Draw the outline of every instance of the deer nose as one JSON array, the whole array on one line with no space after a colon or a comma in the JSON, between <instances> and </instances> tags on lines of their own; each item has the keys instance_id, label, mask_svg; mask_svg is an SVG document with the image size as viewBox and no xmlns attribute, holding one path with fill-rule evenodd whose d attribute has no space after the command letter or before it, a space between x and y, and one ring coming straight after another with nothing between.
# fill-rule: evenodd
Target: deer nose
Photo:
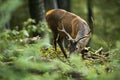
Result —
<instances>
[{"instance_id":1,"label":"deer nose","mask_svg":"<svg viewBox=\"0 0 120 80\"><path fill-rule=\"evenodd\" d=\"M80 47L76 46L76 50Z\"/></svg>"}]
</instances>

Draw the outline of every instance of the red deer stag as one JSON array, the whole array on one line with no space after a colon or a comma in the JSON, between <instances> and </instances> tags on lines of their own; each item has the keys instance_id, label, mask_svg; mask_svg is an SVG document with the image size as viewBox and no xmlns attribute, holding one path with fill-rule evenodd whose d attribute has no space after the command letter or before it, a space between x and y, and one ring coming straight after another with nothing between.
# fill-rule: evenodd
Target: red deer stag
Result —
<instances>
[{"instance_id":1,"label":"red deer stag","mask_svg":"<svg viewBox=\"0 0 120 80\"><path fill-rule=\"evenodd\" d=\"M57 42L62 52L67 59L67 55L65 50L63 46L63 42L65 39L69 41L69 57L73 52L77 51L81 51L85 48L88 43L90 39L91 34L90 29L88 25L85 20L84 20L78 16L70 12L68 12L62 9L51 9L53 10L49 10L46 14L46 20L50 29L52 30L54 38L54 46L56 51L56 44Z\"/></svg>"}]
</instances>

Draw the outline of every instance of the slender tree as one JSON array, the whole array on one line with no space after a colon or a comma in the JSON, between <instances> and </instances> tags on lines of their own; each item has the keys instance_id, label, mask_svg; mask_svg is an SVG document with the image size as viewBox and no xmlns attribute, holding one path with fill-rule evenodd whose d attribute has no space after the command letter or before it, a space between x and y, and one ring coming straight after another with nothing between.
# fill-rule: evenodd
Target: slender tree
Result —
<instances>
[{"instance_id":1,"label":"slender tree","mask_svg":"<svg viewBox=\"0 0 120 80\"><path fill-rule=\"evenodd\" d=\"M71 0L57 0L58 6L58 8L64 9L68 11L70 11L71 4L70 6L71 2Z\"/></svg>"},{"instance_id":2,"label":"slender tree","mask_svg":"<svg viewBox=\"0 0 120 80\"><path fill-rule=\"evenodd\" d=\"M44 5L44 0L29 0L29 7L30 15L33 20L34 18L37 24L39 21L44 21L45 20L44 16L45 12Z\"/></svg>"},{"instance_id":3,"label":"slender tree","mask_svg":"<svg viewBox=\"0 0 120 80\"><path fill-rule=\"evenodd\" d=\"M92 32L93 32L93 17L92 4L92 0L87 0L88 13L88 23L90 27Z\"/></svg>"},{"instance_id":4,"label":"slender tree","mask_svg":"<svg viewBox=\"0 0 120 80\"><path fill-rule=\"evenodd\" d=\"M58 8L57 1L58 0L44 0L45 6L45 10L47 11L51 9Z\"/></svg>"}]
</instances>

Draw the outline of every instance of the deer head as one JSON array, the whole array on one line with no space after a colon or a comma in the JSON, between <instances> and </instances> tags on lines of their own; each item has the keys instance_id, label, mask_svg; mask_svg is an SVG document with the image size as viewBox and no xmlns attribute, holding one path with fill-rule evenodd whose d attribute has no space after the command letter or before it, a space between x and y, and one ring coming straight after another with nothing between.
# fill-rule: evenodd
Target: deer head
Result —
<instances>
[{"instance_id":1,"label":"deer head","mask_svg":"<svg viewBox=\"0 0 120 80\"><path fill-rule=\"evenodd\" d=\"M67 39L69 42L69 51L70 51L69 55L71 55L74 51L79 50L83 50L81 49L83 48L80 49L80 45L79 47L78 45L80 41L80 40L90 37L90 31L88 32L89 33L81 37L78 35L81 34L81 31L78 31L77 35L75 39L73 39L69 33L67 33L64 27L64 25L62 21L61 20L62 29L57 28L57 30L66 34L67 38Z\"/></svg>"}]
</instances>

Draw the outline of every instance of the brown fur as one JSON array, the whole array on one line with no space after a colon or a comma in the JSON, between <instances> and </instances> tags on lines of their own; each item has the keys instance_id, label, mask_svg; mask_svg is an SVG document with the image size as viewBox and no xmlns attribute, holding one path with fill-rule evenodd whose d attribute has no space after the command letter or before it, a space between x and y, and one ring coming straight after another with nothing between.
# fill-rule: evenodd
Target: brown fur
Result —
<instances>
[{"instance_id":1,"label":"brown fur","mask_svg":"<svg viewBox=\"0 0 120 80\"><path fill-rule=\"evenodd\" d=\"M85 20L84 20L78 16L70 12L68 12L62 9L51 9L53 10L49 10L46 14L46 20L50 29L52 30L54 36L54 40L55 50L56 48L56 40L59 34L59 39L61 40L57 40L62 42L64 38L65 39L67 37L66 34L60 31L58 31L58 29L62 29L62 24L63 24L65 29L67 33L69 33L70 36L74 39L76 39L82 37L86 35L90 32L90 29L88 25ZM79 44L78 44L80 48L79 50L81 51L81 48L84 48L87 44L89 40L90 36L89 38L85 38L85 39L79 41ZM63 54L65 52L64 56L66 53L66 52L62 50Z\"/></svg>"}]
</instances>

